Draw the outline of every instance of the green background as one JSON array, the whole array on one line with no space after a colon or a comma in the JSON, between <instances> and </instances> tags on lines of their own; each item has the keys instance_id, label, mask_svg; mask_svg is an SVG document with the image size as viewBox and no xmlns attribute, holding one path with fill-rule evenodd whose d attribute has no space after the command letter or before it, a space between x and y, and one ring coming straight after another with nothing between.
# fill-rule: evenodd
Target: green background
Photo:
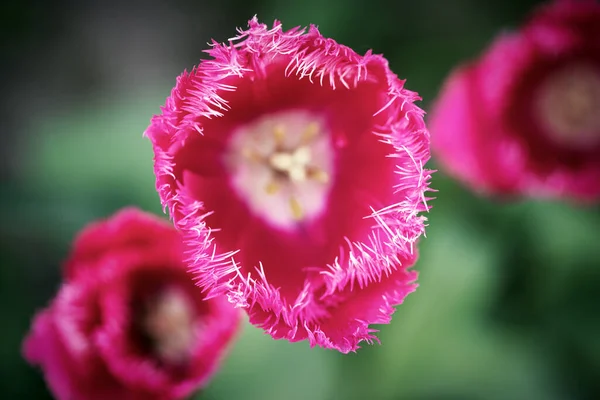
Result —
<instances>
[{"instance_id":1,"label":"green background","mask_svg":"<svg viewBox=\"0 0 600 400\"><path fill-rule=\"evenodd\" d=\"M20 344L35 311L46 305L59 287L59 268L77 231L89 222L131 204L162 215L154 184L150 142L141 136L152 114L157 113L178 74L196 64L211 37L225 42L255 13L265 23L280 18L286 27L316 23L322 33L363 53L370 48L388 57L392 69L425 99L420 106L428 110L449 70L458 63L476 55L502 30L518 26L536 2L528 1L485 2L473 0L445 1L315 0L293 3L271 1L217 2L195 1L27 1L2 5L3 78L0 210L0 314L4 322L0 331L0 397L4 399L50 399L40 371L25 364L20 355ZM587 399L600 392L600 214L597 206L584 207L557 201L527 201L508 203L477 197L444 175L443 169L434 175L432 186L439 191L430 214L427 238L420 242L419 289L399 307L390 325L380 327L382 345L367 346L350 355L274 340L246 323L221 370L198 399L324 399L411 399L422 400L529 399Z\"/></svg>"}]
</instances>

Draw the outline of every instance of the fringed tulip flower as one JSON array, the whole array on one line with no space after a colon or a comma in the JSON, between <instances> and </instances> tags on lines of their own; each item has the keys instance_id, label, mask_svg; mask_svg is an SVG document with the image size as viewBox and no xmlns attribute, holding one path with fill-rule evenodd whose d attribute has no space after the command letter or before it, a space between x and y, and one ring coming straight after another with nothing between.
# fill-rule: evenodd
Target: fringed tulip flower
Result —
<instances>
[{"instance_id":1,"label":"fringed tulip flower","mask_svg":"<svg viewBox=\"0 0 600 400\"><path fill-rule=\"evenodd\" d=\"M600 197L600 3L593 1L564 0L552 3L538 9L520 31L500 35L491 46L480 58L458 68L451 74L443 88L431 115L430 125L433 146L441 164L451 174L457 177L476 190L490 194L544 197L560 197L586 201L597 201Z\"/></svg>"},{"instance_id":2,"label":"fringed tulip flower","mask_svg":"<svg viewBox=\"0 0 600 400\"><path fill-rule=\"evenodd\" d=\"M76 241L71 255L66 265L64 283L50 306L37 315L23 348L25 357L30 363L41 366L51 391L59 400L163 400L182 399L208 382L238 328L240 315L225 298L216 297L206 301L191 280L182 261L182 243L180 234L167 223L135 209L126 209L107 220L93 224L84 230Z\"/></svg>"},{"instance_id":3,"label":"fringed tulip flower","mask_svg":"<svg viewBox=\"0 0 600 400\"><path fill-rule=\"evenodd\" d=\"M153 144L158 193L178 229L182 231L189 254L189 266L208 297L225 294L233 304L246 310L251 322L275 338L296 341L308 339L310 344L345 352L356 350L360 341L372 342L376 331L369 325L389 323L394 307L415 289L416 272L409 269L417 259L416 242L424 230L424 219L419 213L426 210L426 194L430 172L423 168L429 157L429 136L423 121L423 111L413 104L418 94L405 89L382 56L368 52L363 56L321 35L316 27L284 31L278 21L271 29L254 19L227 44L214 43L208 53L210 58L180 76L160 115L155 116L146 132Z\"/></svg>"}]
</instances>

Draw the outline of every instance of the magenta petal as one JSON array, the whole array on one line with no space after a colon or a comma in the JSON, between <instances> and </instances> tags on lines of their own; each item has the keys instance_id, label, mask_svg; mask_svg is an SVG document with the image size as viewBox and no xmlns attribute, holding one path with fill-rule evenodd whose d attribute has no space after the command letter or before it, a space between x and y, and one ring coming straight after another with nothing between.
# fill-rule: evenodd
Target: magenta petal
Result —
<instances>
[{"instance_id":1,"label":"magenta petal","mask_svg":"<svg viewBox=\"0 0 600 400\"><path fill-rule=\"evenodd\" d=\"M408 271L417 259L415 245L424 231L424 218L419 214L429 209L426 196L431 172L423 168L429 157L429 135L423 121L423 111L412 103L420 99L416 93L406 90L383 57L368 52L362 57L349 48L322 36L316 28L283 30L279 21L270 29L255 18L249 22L249 28L227 45L214 42L207 60L180 76L160 115L155 116L146 131L155 152L156 187L177 228L183 233L192 272L208 298L225 294L231 303L246 310L251 322L277 339L302 340L346 353L357 349L360 342L375 339L370 324L388 323L393 310L415 287L416 273Z\"/></svg>"},{"instance_id":2,"label":"magenta petal","mask_svg":"<svg viewBox=\"0 0 600 400\"><path fill-rule=\"evenodd\" d=\"M36 316L31 330L23 345L24 356L29 362L42 368L49 386L55 396L62 400L173 400L185 398L209 382L237 331L241 314L222 296L208 300L197 289L187 273L182 257L183 248L180 235L171 225L149 214L131 208L123 210L107 220L94 223L85 228L77 239L65 270L65 280L52 304Z\"/></svg>"},{"instance_id":3,"label":"magenta petal","mask_svg":"<svg viewBox=\"0 0 600 400\"><path fill-rule=\"evenodd\" d=\"M435 103L430 122L434 148L442 165L452 175L463 181L472 189L494 195L515 195L539 197L558 197L583 201L597 201L600 197L600 112L600 49L600 4L595 1L558 0L544 5L535 11L528 22L515 32L500 34L479 58L457 68L450 74Z\"/></svg>"}]
</instances>

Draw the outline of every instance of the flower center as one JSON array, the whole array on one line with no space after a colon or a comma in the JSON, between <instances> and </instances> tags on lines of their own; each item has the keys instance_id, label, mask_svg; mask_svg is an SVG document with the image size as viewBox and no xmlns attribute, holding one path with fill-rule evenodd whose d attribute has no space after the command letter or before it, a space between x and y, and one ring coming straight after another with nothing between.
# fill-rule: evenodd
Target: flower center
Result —
<instances>
[{"instance_id":1,"label":"flower center","mask_svg":"<svg viewBox=\"0 0 600 400\"><path fill-rule=\"evenodd\" d=\"M161 361L174 365L183 363L190 358L196 341L195 316L194 308L190 297L177 288L168 288L159 293L149 304L143 322L143 328L151 341L154 352Z\"/></svg>"},{"instance_id":2,"label":"flower center","mask_svg":"<svg viewBox=\"0 0 600 400\"><path fill-rule=\"evenodd\" d=\"M251 211L274 225L284 228L293 228L298 222L316 217L323 211L331 184L331 178L333 171L333 151L330 144L330 137L324 126L324 121L316 115L306 111L295 110L268 115L237 129L231 137L226 158L226 164L231 174L232 186L246 202Z\"/></svg>"},{"instance_id":3,"label":"flower center","mask_svg":"<svg viewBox=\"0 0 600 400\"><path fill-rule=\"evenodd\" d=\"M588 64L576 64L567 66L550 75L542 84L539 91L537 106L538 117L550 137L559 144L575 148L585 148L600 142L600 71Z\"/></svg>"}]
</instances>

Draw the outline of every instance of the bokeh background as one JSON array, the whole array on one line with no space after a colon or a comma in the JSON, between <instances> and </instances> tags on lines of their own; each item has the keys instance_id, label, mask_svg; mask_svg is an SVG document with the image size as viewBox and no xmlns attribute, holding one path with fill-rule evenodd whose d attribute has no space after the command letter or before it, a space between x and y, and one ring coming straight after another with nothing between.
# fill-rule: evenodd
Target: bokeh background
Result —
<instances>
[{"instance_id":1,"label":"bokeh background","mask_svg":"<svg viewBox=\"0 0 600 400\"><path fill-rule=\"evenodd\" d=\"M60 264L68 252L72 238L86 223L130 204L162 214L154 186L151 146L142 136L152 114L157 113L179 73L196 65L211 38L224 42L255 13L265 22L281 19L286 27L316 23L323 33L363 53L371 48L389 58L392 69L425 99L421 104L428 111L447 73L456 63L477 55L500 31L517 26L537 2L520 0L489 2L477 0L306 0L296 3L271 0L217 1L193 0L154 1L26 0L1 3L0 12L2 53L1 144L0 233L0 399L51 399L39 370L27 366L20 356L20 344L35 311L44 306L58 289ZM198 399L298 400L359 399L471 400L480 399L591 399L600 393L600 215L598 207L568 204L555 201L526 201L509 203L479 198L448 178L441 170L432 181L438 192L429 216L427 238L420 243L420 288L399 307L390 326L381 326L382 345L366 346L355 354L345 355L272 339L247 324L218 375Z\"/></svg>"}]
</instances>

